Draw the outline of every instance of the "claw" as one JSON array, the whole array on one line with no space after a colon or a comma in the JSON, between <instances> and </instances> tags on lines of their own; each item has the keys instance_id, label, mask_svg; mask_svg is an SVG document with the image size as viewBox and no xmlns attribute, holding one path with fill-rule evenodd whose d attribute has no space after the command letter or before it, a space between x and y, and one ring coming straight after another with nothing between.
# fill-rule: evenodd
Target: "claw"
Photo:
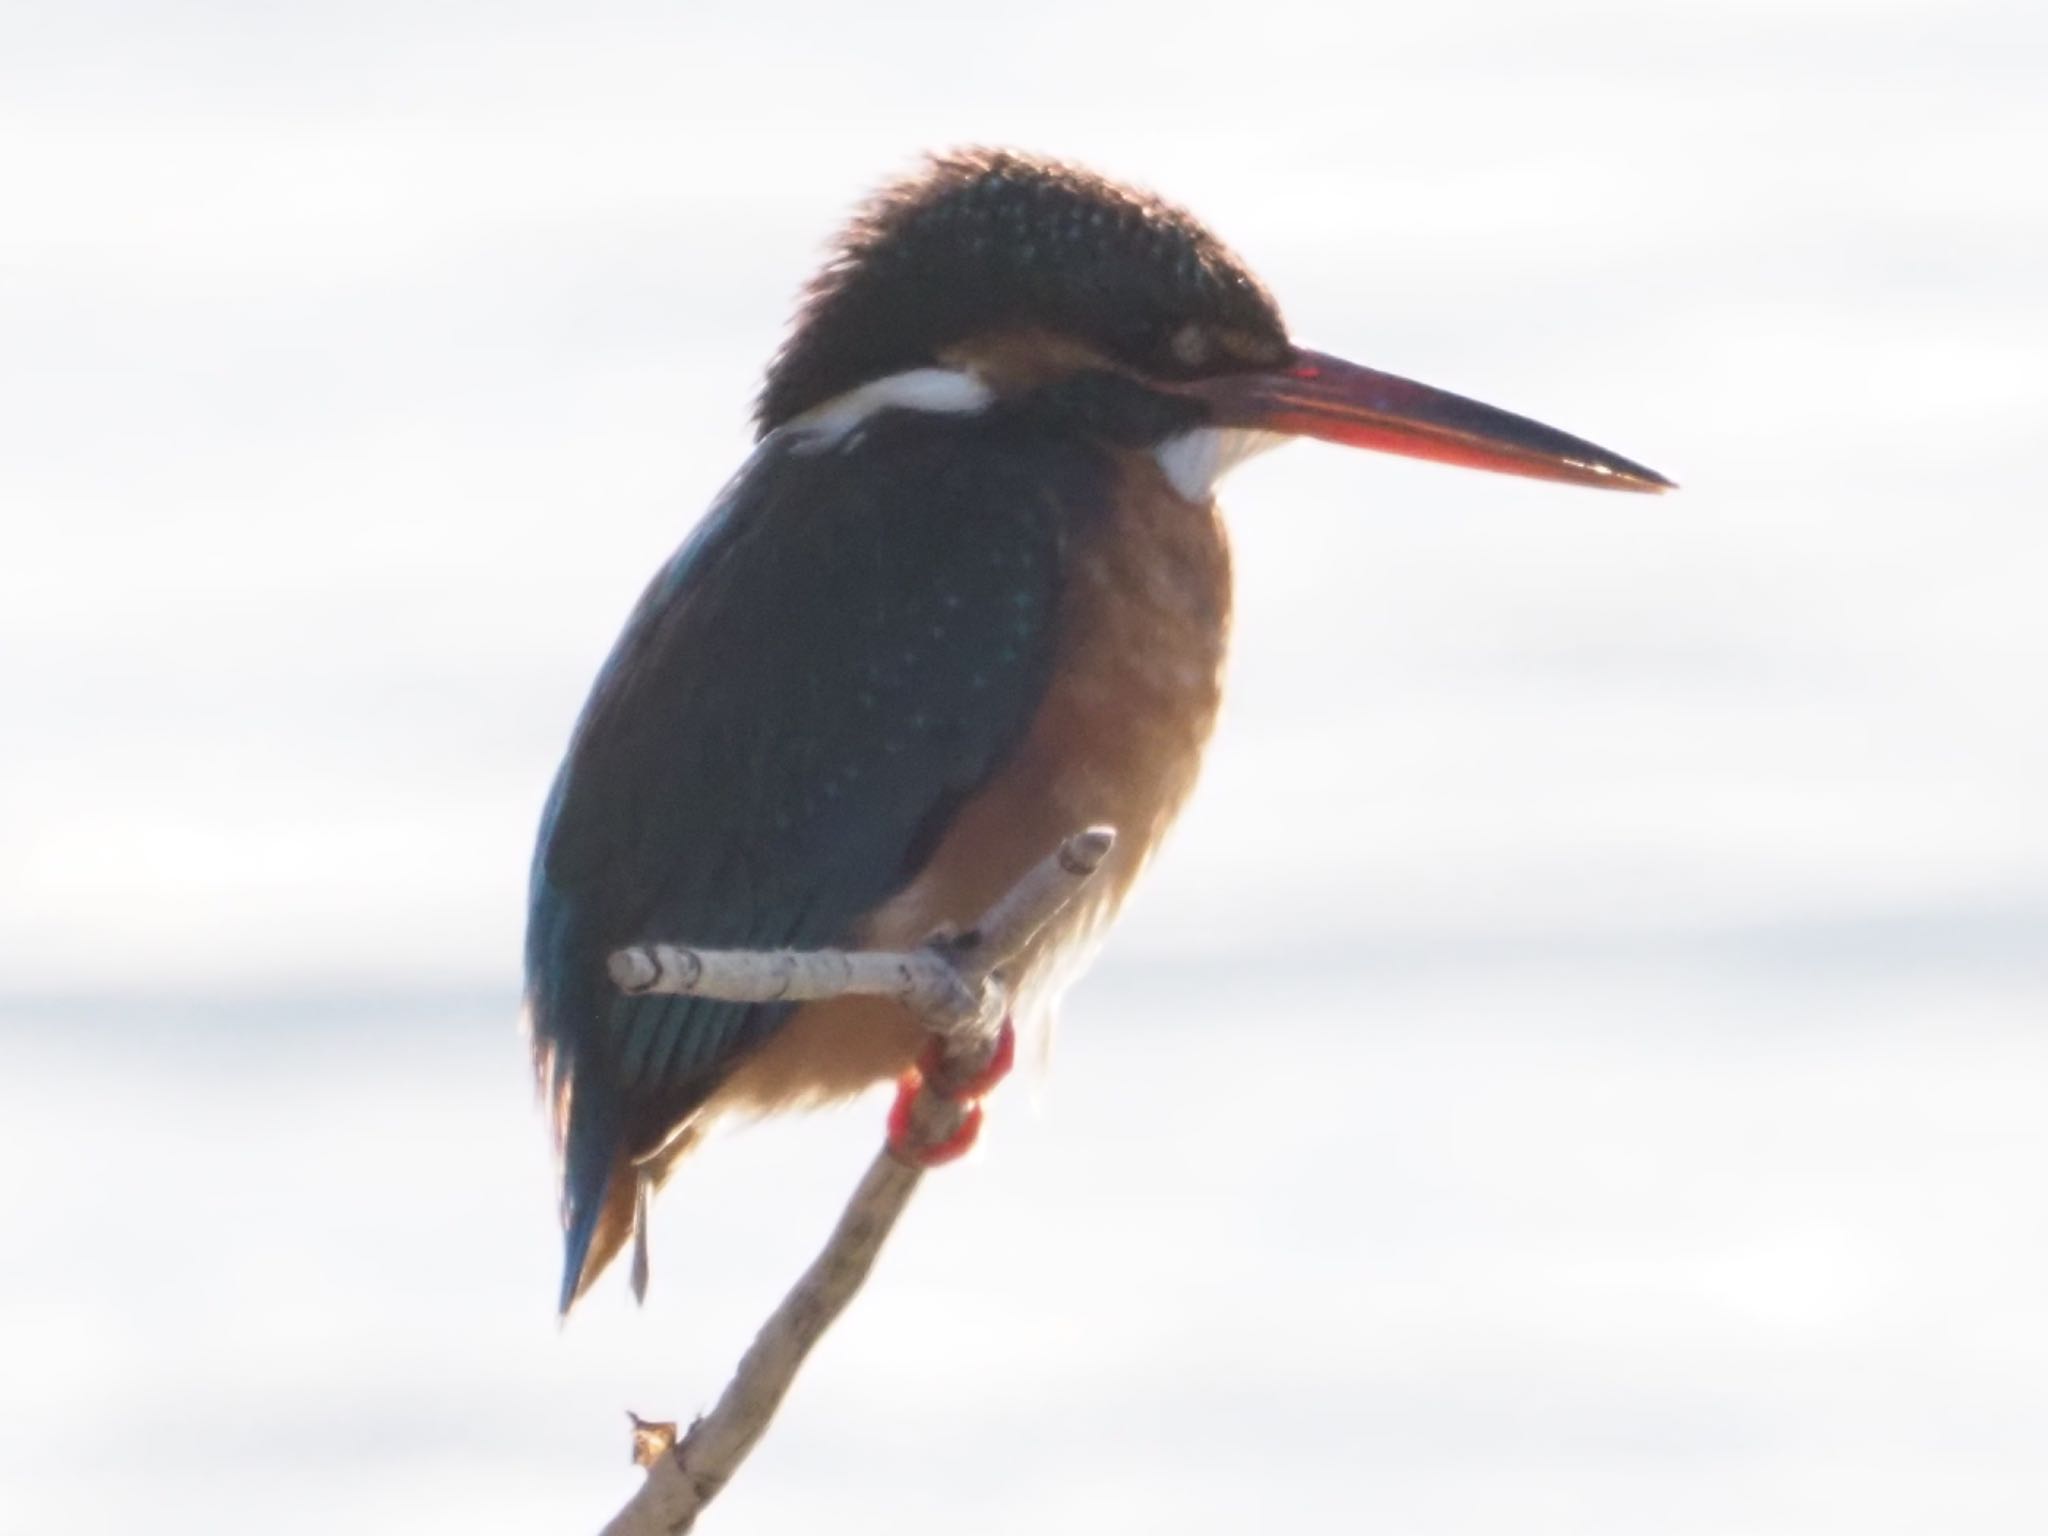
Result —
<instances>
[{"instance_id":1,"label":"claw","mask_svg":"<svg viewBox=\"0 0 2048 1536\"><path fill-rule=\"evenodd\" d=\"M923 1076L918 1068L914 1067L899 1076L896 1096L887 1119L887 1145L890 1152L904 1162L915 1163L915 1154L912 1145L912 1112L915 1101L923 1086Z\"/></svg>"},{"instance_id":2,"label":"claw","mask_svg":"<svg viewBox=\"0 0 2048 1536\"><path fill-rule=\"evenodd\" d=\"M942 1141L927 1145L916 1141L912 1123L913 1105L926 1084L921 1073L914 1067L899 1078L897 1095L888 1117L887 1148L892 1157L910 1167L927 1169L953 1162L966 1154L976 1142L983 1118L983 1107L977 1100L965 1101L959 1127Z\"/></svg>"}]
</instances>

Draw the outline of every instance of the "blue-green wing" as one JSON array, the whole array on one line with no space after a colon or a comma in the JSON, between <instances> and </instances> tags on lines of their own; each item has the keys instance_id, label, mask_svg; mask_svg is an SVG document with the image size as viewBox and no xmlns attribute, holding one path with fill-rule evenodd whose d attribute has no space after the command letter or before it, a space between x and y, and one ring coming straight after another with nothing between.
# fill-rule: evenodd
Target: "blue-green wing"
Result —
<instances>
[{"instance_id":1,"label":"blue-green wing","mask_svg":"<svg viewBox=\"0 0 2048 1536\"><path fill-rule=\"evenodd\" d=\"M1062 544L1078 517L1106 504L1108 468L1098 455L1065 439L984 421L895 413L874 422L850 448L770 439L700 530L650 586L600 676L546 807L533 869L527 955L529 1007L536 1047L557 1104L567 1090L563 1210L569 1245L565 1298L573 1294L614 1164L658 1144L787 1013L783 1008L616 994L603 970L612 949L644 941L759 947L830 944L913 877L957 810L1023 736L1043 695L1053 658Z\"/></svg>"}]
</instances>

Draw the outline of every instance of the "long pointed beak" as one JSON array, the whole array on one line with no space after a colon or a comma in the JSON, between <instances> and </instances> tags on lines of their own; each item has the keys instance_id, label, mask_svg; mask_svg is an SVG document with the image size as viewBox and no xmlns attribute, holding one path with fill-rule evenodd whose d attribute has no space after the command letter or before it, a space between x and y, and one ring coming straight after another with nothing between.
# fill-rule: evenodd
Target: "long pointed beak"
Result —
<instances>
[{"instance_id":1,"label":"long pointed beak","mask_svg":"<svg viewBox=\"0 0 2048 1536\"><path fill-rule=\"evenodd\" d=\"M1451 464L1553 481L1640 492L1663 492L1677 487L1658 473L1580 438L1464 397L1306 349L1297 349L1290 360L1274 370L1221 376L1180 387L1208 402L1219 425L1303 436Z\"/></svg>"}]
</instances>

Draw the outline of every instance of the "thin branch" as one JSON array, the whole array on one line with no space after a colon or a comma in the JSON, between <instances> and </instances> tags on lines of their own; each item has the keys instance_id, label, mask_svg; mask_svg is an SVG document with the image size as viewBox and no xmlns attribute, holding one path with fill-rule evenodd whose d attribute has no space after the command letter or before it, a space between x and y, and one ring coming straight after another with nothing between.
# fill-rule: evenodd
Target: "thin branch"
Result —
<instances>
[{"instance_id":1,"label":"thin branch","mask_svg":"<svg viewBox=\"0 0 2048 1536\"><path fill-rule=\"evenodd\" d=\"M1114 829L1097 827L1073 835L1000 898L973 928L958 934L936 934L912 952L724 951L653 945L620 950L610 960L611 977L627 992L699 995L734 1001L814 1000L854 994L896 997L945 1045L937 1082L925 1081L910 1106L907 1135L912 1151L941 1145L957 1133L972 1109L946 1096L985 1071L996 1047L1007 995L996 974L1076 897L1114 845ZM649 1470L643 1486L604 1530L604 1536L674 1536L689 1531L766 1430L808 1353L856 1294L923 1173L886 1145L869 1167L822 1251L762 1328L717 1403L677 1441L672 1427L635 1420L636 1459Z\"/></svg>"}]
</instances>

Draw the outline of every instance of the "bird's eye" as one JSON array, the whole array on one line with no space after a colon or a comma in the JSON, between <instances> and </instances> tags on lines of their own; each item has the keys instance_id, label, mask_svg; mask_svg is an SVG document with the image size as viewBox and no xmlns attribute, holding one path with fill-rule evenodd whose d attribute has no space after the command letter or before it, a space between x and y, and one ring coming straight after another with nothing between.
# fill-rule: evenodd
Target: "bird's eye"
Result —
<instances>
[{"instance_id":1,"label":"bird's eye","mask_svg":"<svg viewBox=\"0 0 2048 1536\"><path fill-rule=\"evenodd\" d=\"M1188 369L1199 369L1209 362L1212 351L1212 340L1207 330L1201 324L1190 322L1175 331L1169 341L1169 352L1175 362Z\"/></svg>"}]
</instances>

